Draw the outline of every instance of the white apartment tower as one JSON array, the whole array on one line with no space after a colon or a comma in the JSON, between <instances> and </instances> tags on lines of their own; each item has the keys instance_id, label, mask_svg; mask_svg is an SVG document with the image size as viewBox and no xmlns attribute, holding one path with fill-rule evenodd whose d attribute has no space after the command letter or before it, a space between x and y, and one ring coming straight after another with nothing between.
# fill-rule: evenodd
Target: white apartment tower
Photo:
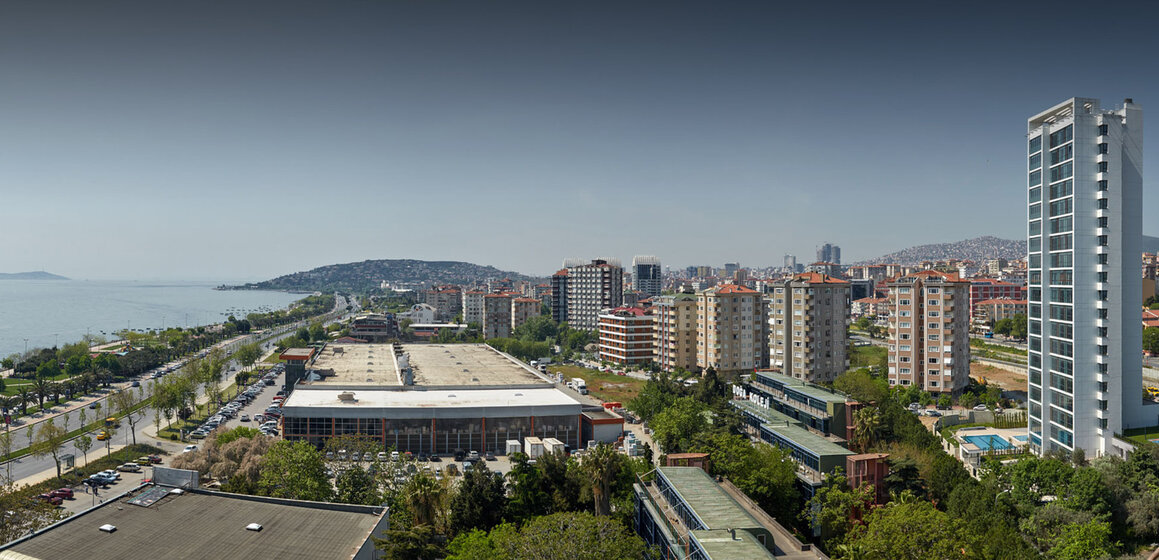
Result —
<instances>
[{"instance_id":1,"label":"white apartment tower","mask_svg":"<svg viewBox=\"0 0 1159 560\"><path fill-rule=\"evenodd\" d=\"M618 261L610 259L596 259L585 265L575 261L565 261L566 273L566 320L571 328L590 330L596 330L598 326L598 316L603 310L618 307L622 304L623 270Z\"/></svg>"},{"instance_id":2,"label":"white apartment tower","mask_svg":"<svg viewBox=\"0 0 1159 560\"><path fill-rule=\"evenodd\" d=\"M1109 453L1122 455L1125 445L1113 437L1127 428L1154 424L1158 418L1152 407L1143 407L1141 394L1140 257L1142 250L1142 109L1129 99L1117 110L1104 110L1097 99L1072 98L1028 119L1028 220L1029 442L1037 453L1082 448L1089 458Z\"/></svg>"}]
</instances>

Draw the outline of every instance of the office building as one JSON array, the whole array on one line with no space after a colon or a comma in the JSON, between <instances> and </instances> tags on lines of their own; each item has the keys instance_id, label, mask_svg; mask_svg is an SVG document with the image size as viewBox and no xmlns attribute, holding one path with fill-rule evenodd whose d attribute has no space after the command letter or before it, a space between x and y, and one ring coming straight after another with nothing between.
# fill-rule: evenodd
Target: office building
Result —
<instances>
[{"instance_id":1,"label":"office building","mask_svg":"<svg viewBox=\"0 0 1159 560\"><path fill-rule=\"evenodd\" d=\"M1029 442L1033 452L1084 450L1089 458L1108 454L1123 455L1130 446L1114 437L1128 428L1155 425L1155 406L1144 407L1141 392L1141 331L1137 316L1141 291L1140 256L1143 251L1142 220L1142 108L1128 99L1119 109L1105 110L1096 99L1072 98L1028 119L1028 218Z\"/></svg>"},{"instance_id":2,"label":"office building","mask_svg":"<svg viewBox=\"0 0 1159 560\"><path fill-rule=\"evenodd\" d=\"M769 322L770 368L791 377L812 382L830 382L847 369L848 323L850 315L850 285L847 281L816 273L805 273L784 281L774 288L769 299Z\"/></svg>"},{"instance_id":3,"label":"office building","mask_svg":"<svg viewBox=\"0 0 1159 560\"><path fill-rule=\"evenodd\" d=\"M642 293L650 297L654 297L660 295L662 287L662 271L660 258L653 256L637 256L633 258L632 271L632 290Z\"/></svg>"},{"instance_id":4,"label":"office building","mask_svg":"<svg viewBox=\"0 0 1159 560\"><path fill-rule=\"evenodd\" d=\"M783 262L783 269L789 273L796 272L797 268L797 259L795 255L785 254Z\"/></svg>"},{"instance_id":5,"label":"office building","mask_svg":"<svg viewBox=\"0 0 1159 560\"><path fill-rule=\"evenodd\" d=\"M653 299L654 336L655 361L662 370L670 372L680 369L687 371L695 371L697 366L697 353L698 297L693 294L685 293L667 296L660 296Z\"/></svg>"},{"instance_id":6,"label":"office building","mask_svg":"<svg viewBox=\"0 0 1159 560\"><path fill-rule=\"evenodd\" d=\"M890 282L890 309L888 361L888 384L905 386L916 385L932 393L958 393L969 384L969 283L960 279L957 274L929 270L909 274Z\"/></svg>"},{"instance_id":7,"label":"office building","mask_svg":"<svg viewBox=\"0 0 1159 560\"><path fill-rule=\"evenodd\" d=\"M768 363L768 329L766 305L762 294L752 289L734 284L726 284L702 291L698 295L698 349L697 366L704 370L713 367L718 374L748 373Z\"/></svg>"},{"instance_id":8,"label":"office building","mask_svg":"<svg viewBox=\"0 0 1159 560\"><path fill-rule=\"evenodd\" d=\"M598 326L598 314L605 309L618 307L622 304L623 270L618 262L602 259L596 259L587 264L572 263L567 269L566 293L567 313L567 321L570 327L595 331Z\"/></svg>"},{"instance_id":9,"label":"office building","mask_svg":"<svg viewBox=\"0 0 1159 560\"><path fill-rule=\"evenodd\" d=\"M652 363L654 356L654 321L649 310L637 307L620 307L602 312L598 318L598 351L600 360L627 366Z\"/></svg>"},{"instance_id":10,"label":"office building","mask_svg":"<svg viewBox=\"0 0 1159 560\"><path fill-rule=\"evenodd\" d=\"M553 321L560 323L567 321L567 300L568 270L564 268L553 274L550 280L550 302L549 304Z\"/></svg>"},{"instance_id":11,"label":"office building","mask_svg":"<svg viewBox=\"0 0 1159 560\"><path fill-rule=\"evenodd\" d=\"M829 243L825 243L818 248L816 253L817 261L829 263L840 264L841 256L840 247Z\"/></svg>"}]
</instances>

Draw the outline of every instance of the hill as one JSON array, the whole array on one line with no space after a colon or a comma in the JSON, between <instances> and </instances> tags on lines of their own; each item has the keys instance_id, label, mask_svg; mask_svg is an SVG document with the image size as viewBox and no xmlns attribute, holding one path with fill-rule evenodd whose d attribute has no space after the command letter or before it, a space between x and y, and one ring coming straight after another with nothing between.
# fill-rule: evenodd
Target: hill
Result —
<instances>
[{"instance_id":1,"label":"hill","mask_svg":"<svg viewBox=\"0 0 1159 560\"><path fill-rule=\"evenodd\" d=\"M69 280L66 277L42 271L33 271L31 272L9 273L0 273L0 280Z\"/></svg>"},{"instance_id":2,"label":"hill","mask_svg":"<svg viewBox=\"0 0 1159 560\"><path fill-rule=\"evenodd\" d=\"M384 281L393 284L413 285L468 284L493 279L510 278L514 280L528 280L532 278L514 272L502 271L493 267L455 261L428 261L404 259L389 259L330 265L303 272L294 273L258 283L251 283L240 286L223 286L222 289L257 289L314 292L346 291L364 293L378 287Z\"/></svg>"},{"instance_id":3,"label":"hill","mask_svg":"<svg viewBox=\"0 0 1159 560\"><path fill-rule=\"evenodd\" d=\"M1027 248L1025 240L1010 240L989 236L984 236L956 242L924 245L909 248L872 259L861 261L854 264L892 264L915 265L923 261L932 261L954 259L980 261L997 258L1012 260L1025 257Z\"/></svg>"}]
</instances>

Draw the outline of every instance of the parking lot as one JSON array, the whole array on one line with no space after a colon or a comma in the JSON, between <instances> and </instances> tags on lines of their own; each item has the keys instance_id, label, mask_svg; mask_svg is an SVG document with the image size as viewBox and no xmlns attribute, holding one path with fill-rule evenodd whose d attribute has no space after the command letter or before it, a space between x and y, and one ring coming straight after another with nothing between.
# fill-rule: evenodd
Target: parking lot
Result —
<instances>
[{"instance_id":1,"label":"parking lot","mask_svg":"<svg viewBox=\"0 0 1159 560\"><path fill-rule=\"evenodd\" d=\"M220 423L210 430L195 431L190 437L195 440L201 439L210 432L217 430L227 431L240 426L244 426L257 429L261 428L262 422L255 420L255 415L264 415L265 410L273 404L276 393L280 391L285 379L284 367L275 366L276 375L270 375L273 384L268 384L264 380L267 376L258 377L256 381L251 381L249 388L253 389L255 393L252 400L243 404L240 400L235 399L226 404L220 413Z\"/></svg>"}]
</instances>

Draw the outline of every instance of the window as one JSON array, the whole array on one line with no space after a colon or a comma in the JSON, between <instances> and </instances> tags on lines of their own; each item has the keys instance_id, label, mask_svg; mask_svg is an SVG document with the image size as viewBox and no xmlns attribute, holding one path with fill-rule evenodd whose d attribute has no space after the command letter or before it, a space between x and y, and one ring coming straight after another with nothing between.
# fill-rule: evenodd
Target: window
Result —
<instances>
[{"instance_id":1,"label":"window","mask_svg":"<svg viewBox=\"0 0 1159 560\"><path fill-rule=\"evenodd\" d=\"M1073 191L1073 183L1070 179L1059 183L1054 184L1050 186L1050 198L1053 199L1059 198L1071 195Z\"/></svg>"},{"instance_id":2,"label":"window","mask_svg":"<svg viewBox=\"0 0 1159 560\"><path fill-rule=\"evenodd\" d=\"M1073 248L1073 234L1068 233L1050 237L1050 251L1069 250Z\"/></svg>"},{"instance_id":3,"label":"window","mask_svg":"<svg viewBox=\"0 0 1159 560\"><path fill-rule=\"evenodd\" d=\"M1029 240L1028 248L1029 252L1037 252L1041 251L1041 237L1034 237Z\"/></svg>"},{"instance_id":4,"label":"window","mask_svg":"<svg viewBox=\"0 0 1159 560\"><path fill-rule=\"evenodd\" d=\"M1041 218L1041 212L1042 208L1041 204L1032 204L1029 209L1029 218L1032 219ZM1053 208L1053 202L1052 205Z\"/></svg>"},{"instance_id":5,"label":"window","mask_svg":"<svg viewBox=\"0 0 1159 560\"><path fill-rule=\"evenodd\" d=\"M936 299L931 299L927 300L927 305L930 306L935 306L940 305L940 300Z\"/></svg>"},{"instance_id":6,"label":"window","mask_svg":"<svg viewBox=\"0 0 1159 560\"><path fill-rule=\"evenodd\" d=\"M1051 216L1059 216L1065 214L1070 214L1072 211L1072 198L1069 197L1064 199L1058 200L1050 203L1050 210Z\"/></svg>"},{"instance_id":7,"label":"window","mask_svg":"<svg viewBox=\"0 0 1159 560\"><path fill-rule=\"evenodd\" d=\"M941 338L939 334L929 334L928 336L928 340L933 341L937 341Z\"/></svg>"},{"instance_id":8,"label":"window","mask_svg":"<svg viewBox=\"0 0 1159 560\"><path fill-rule=\"evenodd\" d=\"M933 357L929 357L927 363L932 364L938 364L939 362L939 358Z\"/></svg>"},{"instance_id":9,"label":"window","mask_svg":"<svg viewBox=\"0 0 1159 560\"><path fill-rule=\"evenodd\" d=\"M1032 236L1040 235L1041 233L1042 225L1041 220L1036 220L1029 223L1029 235Z\"/></svg>"},{"instance_id":10,"label":"window","mask_svg":"<svg viewBox=\"0 0 1159 560\"><path fill-rule=\"evenodd\" d=\"M1108 209L1108 203L1109 203L1108 199L1104 198L1099 198L1101 199L1097 199L1097 209Z\"/></svg>"},{"instance_id":11,"label":"window","mask_svg":"<svg viewBox=\"0 0 1159 560\"><path fill-rule=\"evenodd\" d=\"M1073 162L1068 162L1050 168L1050 182L1054 182L1073 177ZM1099 164L1102 168L1101 171L1105 171L1105 167L1106 161Z\"/></svg>"},{"instance_id":12,"label":"window","mask_svg":"<svg viewBox=\"0 0 1159 560\"><path fill-rule=\"evenodd\" d=\"M1108 291L1106 290L1098 290L1097 293L1097 299L1100 301L1107 301L1108 299Z\"/></svg>"},{"instance_id":13,"label":"window","mask_svg":"<svg viewBox=\"0 0 1159 560\"><path fill-rule=\"evenodd\" d=\"M1100 172L1107 172L1108 170L1108 162L1103 161L1105 162L1098 162L1097 165L1097 171Z\"/></svg>"},{"instance_id":14,"label":"window","mask_svg":"<svg viewBox=\"0 0 1159 560\"><path fill-rule=\"evenodd\" d=\"M1039 202L1041 199L1041 186L1030 189L1029 194L1029 203Z\"/></svg>"},{"instance_id":15,"label":"window","mask_svg":"<svg viewBox=\"0 0 1159 560\"><path fill-rule=\"evenodd\" d=\"M1029 173L1028 183L1030 187L1042 185L1042 173L1039 169Z\"/></svg>"},{"instance_id":16,"label":"window","mask_svg":"<svg viewBox=\"0 0 1159 560\"><path fill-rule=\"evenodd\" d=\"M1103 136L1103 135L1107 135L1108 131L1108 125L1104 124L1100 124L1102 125L1098 125L1098 135ZM1039 141L1041 141L1041 139L1039 136ZM1030 150L1033 151L1035 150Z\"/></svg>"},{"instance_id":17,"label":"window","mask_svg":"<svg viewBox=\"0 0 1159 560\"><path fill-rule=\"evenodd\" d=\"M1052 165L1054 165L1073 158L1073 144L1066 144L1050 152L1050 161Z\"/></svg>"},{"instance_id":18,"label":"window","mask_svg":"<svg viewBox=\"0 0 1159 560\"><path fill-rule=\"evenodd\" d=\"M1101 235L1097 237L1098 245L1103 247L1108 246L1108 236L1106 235Z\"/></svg>"},{"instance_id":19,"label":"window","mask_svg":"<svg viewBox=\"0 0 1159 560\"><path fill-rule=\"evenodd\" d=\"M1097 312L1097 317L1100 319L1108 319L1109 315L1108 310L1106 309L1098 309Z\"/></svg>"},{"instance_id":20,"label":"window","mask_svg":"<svg viewBox=\"0 0 1159 560\"><path fill-rule=\"evenodd\" d=\"M1105 192L1109 190L1108 187L1108 180L1098 180L1097 183L1097 190L1101 192Z\"/></svg>"},{"instance_id":21,"label":"window","mask_svg":"<svg viewBox=\"0 0 1159 560\"><path fill-rule=\"evenodd\" d=\"M1029 161L1028 168L1031 170L1037 169L1041 167L1041 161L1042 157L1040 153L1037 153L1029 157ZM1053 151L1052 154L1053 157Z\"/></svg>"},{"instance_id":22,"label":"window","mask_svg":"<svg viewBox=\"0 0 1159 560\"><path fill-rule=\"evenodd\" d=\"M1054 148L1073 139L1073 125L1068 125L1068 126L1051 134L1049 138L1049 148Z\"/></svg>"},{"instance_id":23,"label":"window","mask_svg":"<svg viewBox=\"0 0 1159 560\"><path fill-rule=\"evenodd\" d=\"M1097 332L1098 337L1104 337L1108 336L1108 327L1098 327L1096 328Z\"/></svg>"},{"instance_id":24,"label":"window","mask_svg":"<svg viewBox=\"0 0 1159 560\"><path fill-rule=\"evenodd\" d=\"M940 312L935 310L930 310L932 311L928 311L927 316L931 318L935 318L940 317Z\"/></svg>"},{"instance_id":25,"label":"window","mask_svg":"<svg viewBox=\"0 0 1159 560\"><path fill-rule=\"evenodd\" d=\"M1029 144L1028 153L1033 154L1033 153L1041 151L1042 140L1042 136L1037 136L1030 139L1028 143ZM1105 128L1106 124L1102 126Z\"/></svg>"},{"instance_id":26,"label":"window","mask_svg":"<svg viewBox=\"0 0 1159 560\"><path fill-rule=\"evenodd\" d=\"M1050 234L1070 232L1073 231L1073 221L1071 216L1065 216L1064 217L1056 218L1050 220Z\"/></svg>"},{"instance_id":27,"label":"window","mask_svg":"<svg viewBox=\"0 0 1159 560\"><path fill-rule=\"evenodd\" d=\"M1068 286L1073 284L1073 276L1071 271L1061 270L1063 271L1050 271L1050 283L1053 285Z\"/></svg>"},{"instance_id":28,"label":"window","mask_svg":"<svg viewBox=\"0 0 1159 560\"><path fill-rule=\"evenodd\" d=\"M939 323L928 323L927 325L927 329L933 330L940 329L941 327Z\"/></svg>"},{"instance_id":29,"label":"window","mask_svg":"<svg viewBox=\"0 0 1159 560\"><path fill-rule=\"evenodd\" d=\"M1108 152L1108 144L1106 143L1099 143L1097 146L1097 153L1100 154L1107 154Z\"/></svg>"},{"instance_id":30,"label":"window","mask_svg":"<svg viewBox=\"0 0 1159 560\"><path fill-rule=\"evenodd\" d=\"M1063 303L1072 303L1073 299L1072 288L1051 288L1050 291L1051 300L1054 302Z\"/></svg>"},{"instance_id":31,"label":"window","mask_svg":"<svg viewBox=\"0 0 1159 560\"><path fill-rule=\"evenodd\" d=\"M1099 265L1107 265L1109 261L1109 256L1106 254L1101 254L1097 255L1098 259L1097 260Z\"/></svg>"},{"instance_id":32,"label":"window","mask_svg":"<svg viewBox=\"0 0 1159 560\"><path fill-rule=\"evenodd\" d=\"M1105 228L1108 227L1108 217L1103 216L1105 217L1098 217L1097 220L1097 227L1101 228Z\"/></svg>"},{"instance_id":33,"label":"window","mask_svg":"<svg viewBox=\"0 0 1159 560\"><path fill-rule=\"evenodd\" d=\"M931 287L926 290L928 294L940 294L940 288L935 287Z\"/></svg>"},{"instance_id":34,"label":"window","mask_svg":"<svg viewBox=\"0 0 1159 560\"><path fill-rule=\"evenodd\" d=\"M1072 257L1072 253L1068 251L1069 252L1053 253L1050 255L1050 259L1052 268L1068 268L1073 266Z\"/></svg>"},{"instance_id":35,"label":"window","mask_svg":"<svg viewBox=\"0 0 1159 560\"><path fill-rule=\"evenodd\" d=\"M1108 273L1106 272L1098 272L1096 276L1098 282L1103 283L1107 282L1108 280Z\"/></svg>"}]
</instances>

